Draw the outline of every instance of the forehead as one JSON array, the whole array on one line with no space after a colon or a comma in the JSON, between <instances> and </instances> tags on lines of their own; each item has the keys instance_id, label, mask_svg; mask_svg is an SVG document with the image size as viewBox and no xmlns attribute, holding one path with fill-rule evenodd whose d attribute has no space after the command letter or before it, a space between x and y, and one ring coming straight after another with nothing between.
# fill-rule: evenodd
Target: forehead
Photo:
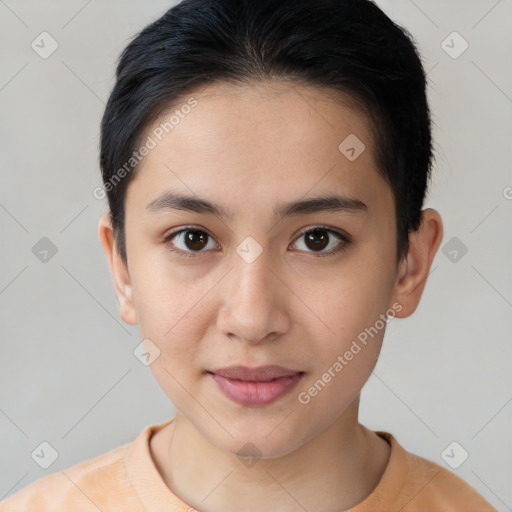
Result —
<instances>
[{"instance_id":1,"label":"forehead","mask_svg":"<svg viewBox=\"0 0 512 512\"><path fill-rule=\"evenodd\" d=\"M334 96L332 91L283 82L264 82L241 85L219 83L200 88L178 102L147 129L142 140L151 137L156 144L144 158L138 172L127 189L127 197L147 204L166 190L184 192L206 198L218 204L228 204L227 211L248 207L247 198L252 197L266 207L279 201L284 195L295 198L311 195L324 195L331 191L373 202L391 192L377 170L374 142L369 119L349 96ZM162 129L173 114L176 122ZM183 105L195 105L189 109Z\"/></svg>"}]
</instances>

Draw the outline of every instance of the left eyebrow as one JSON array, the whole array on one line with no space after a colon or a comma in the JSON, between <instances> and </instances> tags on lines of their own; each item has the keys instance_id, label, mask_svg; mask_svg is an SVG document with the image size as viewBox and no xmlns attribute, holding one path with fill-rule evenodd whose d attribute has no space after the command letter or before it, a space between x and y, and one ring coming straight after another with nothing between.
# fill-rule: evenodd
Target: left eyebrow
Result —
<instances>
[{"instance_id":1,"label":"left eyebrow","mask_svg":"<svg viewBox=\"0 0 512 512\"><path fill-rule=\"evenodd\" d=\"M310 198L283 204L274 210L275 216L294 216L313 213L329 211L351 213L360 213L367 212L368 208L366 204L357 198L351 198L337 194L332 195Z\"/></svg>"},{"instance_id":2,"label":"left eyebrow","mask_svg":"<svg viewBox=\"0 0 512 512\"><path fill-rule=\"evenodd\" d=\"M275 217L288 217L328 211L351 213L363 213L368 211L367 205L359 199L344 196L337 194L299 200L279 205L273 211ZM219 205L198 197L184 195L172 192L165 192L146 206L146 210L152 213L175 209L188 211L202 214L210 214L229 219L233 219L233 214L229 211Z\"/></svg>"}]
</instances>

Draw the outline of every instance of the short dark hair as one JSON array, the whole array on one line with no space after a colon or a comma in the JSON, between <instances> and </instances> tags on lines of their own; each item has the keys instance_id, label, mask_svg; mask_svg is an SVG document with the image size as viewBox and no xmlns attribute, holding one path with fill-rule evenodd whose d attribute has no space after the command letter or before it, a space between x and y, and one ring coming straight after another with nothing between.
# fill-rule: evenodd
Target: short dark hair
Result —
<instances>
[{"instance_id":1,"label":"short dark hair","mask_svg":"<svg viewBox=\"0 0 512 512\"><path fill-rule=\"evenodd\" d=\"M430 114L426 94L426 78L419 53L409 32L396 24L370 0L183 0L137 34L120 54L116 72L116 82L110 95L101 123L100 164L107 195L116 243L121 257L127 262L124 219L124 200L126 188L138 167L130 158L140 145L147 129L163 114L199 87L215 83L249 84L253 81L277 79L321 88L354 99L371 118L370 127L374 135L379 172L391 187L395 205L397 234L396 245L397 263L409 250L409 232L418 230L433 159ZM121 180L113 181L117 172L131 160L133 169Z\"/></svg>"}]
</instances>

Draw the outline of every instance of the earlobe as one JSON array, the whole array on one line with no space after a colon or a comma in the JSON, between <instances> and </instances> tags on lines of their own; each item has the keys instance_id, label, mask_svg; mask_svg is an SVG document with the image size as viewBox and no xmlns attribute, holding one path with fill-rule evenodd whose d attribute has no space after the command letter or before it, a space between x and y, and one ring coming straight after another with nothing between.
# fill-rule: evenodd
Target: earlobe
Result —
<instances>
[{"instance_id":1,"label":"earlobe","mask_svg":"<svg viewBox=\"0 0 512 512\"><path fill-rule=\"evenodd\" d=\"M409 250L405 259L401 261L392 301L398 301L402 306L402 310L395 315L401 319L410 316L416 309L423 293L433 260L443 237L443 229L441 217L435 209L427 209L422 211L422 221L419 229L415 232L411 233L409 238L410 244Z\"/></svg>"},{"instance_id":2,"label":"earlobe","mask_svg":"<svg viewBox=\"0 0 512 512\"><path fill-rule=\"evenodd\" d=\"M105 214L100 219L98 223L98 235L106 256L112 275L117 299L119 304L120 314L121 318L127 323L135 326L138 322L133 294L133 289L127 265L123 260L119 253L113 232L111 214Z\"/></svg>"}]
</instances>

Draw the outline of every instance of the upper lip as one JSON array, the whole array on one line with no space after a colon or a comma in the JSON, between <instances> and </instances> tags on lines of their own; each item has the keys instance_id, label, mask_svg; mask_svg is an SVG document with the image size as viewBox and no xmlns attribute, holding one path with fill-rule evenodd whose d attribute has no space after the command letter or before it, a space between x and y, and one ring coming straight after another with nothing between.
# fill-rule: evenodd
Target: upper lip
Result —
<instances>
[{"instance_id":1,"label":"upper lip","mask_svg":"<svg viewBox=\"0 0 512 512\"><path fill-rule=\"evenodd\" d=\"M294 375L301 372L293 370L276 365L271 365L269 366L264 366L253 368L242 366L235 366L214 370L210 372L226 378L248 381L254 381L258 382L269 381L276 378Z\"/></svg>"}]
</instances>

